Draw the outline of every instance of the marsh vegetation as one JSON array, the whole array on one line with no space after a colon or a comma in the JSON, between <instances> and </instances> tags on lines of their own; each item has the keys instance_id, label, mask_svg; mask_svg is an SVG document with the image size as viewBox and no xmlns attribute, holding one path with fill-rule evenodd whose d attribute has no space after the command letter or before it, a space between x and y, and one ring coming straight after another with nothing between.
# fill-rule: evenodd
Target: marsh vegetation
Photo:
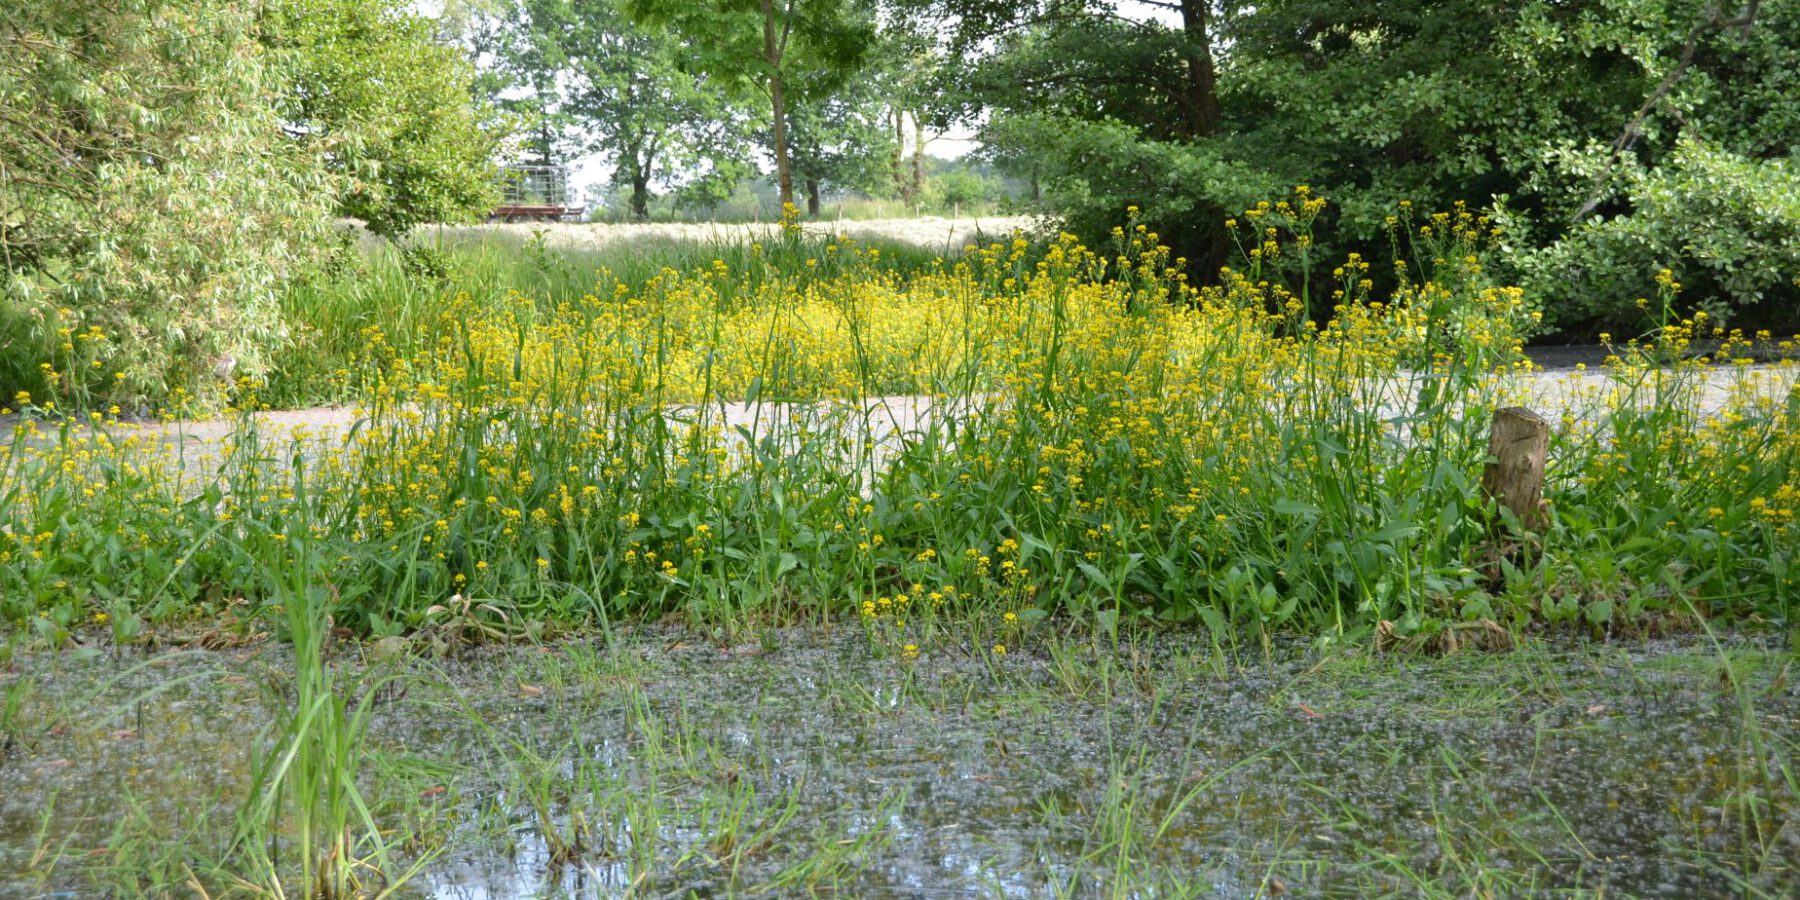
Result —
<instances>
[{"instance_id":1,"label":"marsh vegetation","mask_svg":"<svg viewBox=\"0 0 1800 900\"><path fill-rule=\"evenodd\" d=\"M310 819L288 804L269 817L269 725L295 715L293 649L273 643L237 650L37 656L6 684L11 745L0 773L0 888L24 893L245 895L271 889L275 872L297 873L310 847L352 892L422 897L911 896L931 890L999 897L1492 895L1783 896L1795 885L1795 693L1791 650L1766 642L1689 637L1619 646L1557 641L1505 654L1379 656L1364 649L1319 652L1287 640L1268 648L1132 630L1118 639L1083 626L1008 628L1004 655L986 646L998 628L971 621L912 653L887 646L853 627L769 630L747 645L718 646L683 628L636 628L547 646L485 647L440 660L345 646L327 655L359 723L352 756L322 755L323 773L354 788L355 805L335 819L322 793Z\"/></svg>"},{"instance_id":2,"label":"marsh vegetation","mask_svg":"<svg viewBox=\"0 0 1800 900\"><path fill-rule=\"evenodd\" d=\"M434 18L399 0L46 0L0 18L0 892L125 897L1303 896L1793 896L1800 888L1795 754L1800 342L1788 338L1800 252L1792 5L1475 3L510 0L446 3ZM466 225L590 200L612 219L730 217L737 226ZM1598 342L1586 366L1549 376L1526 350L1545 335ZM957 222L847 223L892 210L981 211L987 231ZM580 159L607 168L612 192L559 197ZM523 161L542 182L497 207L498 164ZM926 145L970 127L973 157L932 161Z\"/></svg>"},{"instance_id":3,"label":"marsh vegetation","mask_svg":"<svg viewBox=\"0 0 1800 900\"><path fill-rule=\"evenodd\" d=\"M920 884L1012 895L1267 894L1291 885L1322 893L1560 890L1781 893L1792 884L1791 650L1766 629L1791 617L1796 479L1792 364L1755 362L1779 343L1677 320L1616 352L1567 404L1554 430L1542 521L1521 521L1479 491L1491 410L1529 392L1518 291L1489 280L1481 260L1493 224L1460 210L1401 225L1427 252L1383 298L1354 257L1324 286L1282 277L1319 202L1304 192L1245 214L1262 240L1226 285L1196 287L1147 227L1121 228L1104 254L1065 236L975 243L951 258L787 231L765 243L666 250L672 263L618 271L546 249L443 251L442 281L378 259L293 301L311 348L269 381L237 385L235 423L199 454L104 412L60 417L54 400L24 397L2 466L0 610L15 625L7 645L8 847L22 885L105 885L114 892L522 893L904 893ZM266 395L353 403L348 429L267 434L254 415ZM1685 635L1642 650L1603 641Z\"/></svg>"}]
</instances>

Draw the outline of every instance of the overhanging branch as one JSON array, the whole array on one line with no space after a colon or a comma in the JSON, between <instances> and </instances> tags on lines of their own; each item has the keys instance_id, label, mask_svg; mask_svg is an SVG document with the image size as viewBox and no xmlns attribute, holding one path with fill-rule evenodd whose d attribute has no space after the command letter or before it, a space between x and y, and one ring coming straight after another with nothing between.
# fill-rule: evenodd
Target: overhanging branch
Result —
<instances>
[{"instance_id":1,"label":"overhanging branch","mask_svg":"<svg viewBox=\"0 0 1800 900\"><path fill-rule=\"evenodd\" d=\"M1571 226L1580 224L1597 209L1604 197L1604 186L1619 159L1634 146L1643 133L1643 126L1648 117L1663 101L1692 66L1702 39L1713 32L1736 29L1745 35L1753 28L1762 0L1748 0L1746 7L1737 17L1726 18L1717 6L1708 8L1703 20L1691 30L1685 42L1679 62L1656 87L1611 144L1605 165L1595 178L1590 197L1573 218Z\"/></svg>"}]
</instances>

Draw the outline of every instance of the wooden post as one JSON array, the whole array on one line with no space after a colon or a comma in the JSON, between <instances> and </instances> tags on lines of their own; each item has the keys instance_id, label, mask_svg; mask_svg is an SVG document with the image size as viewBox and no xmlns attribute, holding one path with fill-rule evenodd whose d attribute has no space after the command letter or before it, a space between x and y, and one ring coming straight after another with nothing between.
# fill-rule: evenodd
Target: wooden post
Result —
<instances>
[{"instance_id":1,"label":"wooden post","mask_svg":"<svg viewBox=\"0 0 1800 900\"><path fill-rule=\"evenodd\" d=\"M1495 412L1490 435L1489 459L1481 479L1484 493L1512 511L1527 528L1537 529L1546 522L1542 506L1542 492L1550 432L1549 422L1532 411L1521 407L1505 407Z\"/></svg>"}]
</instances>

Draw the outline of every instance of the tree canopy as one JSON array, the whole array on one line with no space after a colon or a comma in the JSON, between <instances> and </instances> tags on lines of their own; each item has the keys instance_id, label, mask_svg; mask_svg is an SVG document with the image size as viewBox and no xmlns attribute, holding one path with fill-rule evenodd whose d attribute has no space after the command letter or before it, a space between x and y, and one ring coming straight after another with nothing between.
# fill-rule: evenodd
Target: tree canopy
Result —
<instances>
[{"instance_id":1,"label":"tree canopy","mask_svg":"<svg viewBox=\"0 0 1800 900\"><path fill-rule=\"evenodd\" d=\"M627 189L632 218L647 218L654 182L671 189L708 190L707 182L722 181L725 192L745 170L745 148L756 117L705 71L693 65L676 35L663 25L631 20L620 0L510 0L491 11L483 23L496 77L484 90L496 101L519 110L529 151L545 164L592 153L612 168L612 182Z\"/></svg>"},{"instance_id":2,"label":"tree canopy","mask_svg":"<svg viewBox=\"0 0 1800 900\"><path fill-rule=\"evenodd\" d=\"M1700 0L1628 0L1604 4L1286 0L1253 3L1158 0L1126 6L1083 0L1007 3L979 0L921 0L903 5L915 15L936 16L951 45L977 61L950 71L942 84L956 116L982 125L992 155L1042 176L1050 205L1084 233L1101 234L1135 204L1193 259L1216 265L1233 246L1217 222L1255 200L1307 183L1335 201L1318 237L1329 245L1380 253L1389 217L1402 200L1443 208L1457 201L1498 209L1508 227L1509 261L1552 319L1573 330L1628 315L1660 267L1675 267L1703 303L1767 319L1794 318L1795 288L1759 261L1782 258L1793 269L1792 214L1778 198L1794 193L1794 156L1800 152L1800 46L1794 5ZM1708 203L1675 202L1708 192Z\"/></svg>"},{"instance_id":3,"label":"tree canopy","mask_svg":"<svg viewBox=\"0 0 1800 900\"><path fill-rule=\"evenodd\" d=\"M397 4L351 0L280 0L270 5L261 38L287 72L289 87L278 104L292 138L315 146L332 170L343 176L340 211L365 222L375 233L394 237L424 222L469 221L491 210L496 200L493 155L501 131L488 109L470 103L474 68L456 49L436 42L431 21Z\"/></svg>"},{"instance_id":4,"label":"tree canopy","mask_svg":"<svg viewBox=\"0 0 1800 900\"><path fill-rule=\"evenodd\" d=\"M268 100L285 85L284 74L256 40L258 20L240 5L180 0L124 0L106 4L50 0L16 7L0 24L0 150L0 257L6 269L0 288L0 383L43 396L93 396L127 403L144 396L214 395L232 374L253 373L282 336L274 292L323 240L334 182L317 156L284 135L280 113Z\"/></svg>"},{"instance_id":5,"label":"tree canopy","mask_svg":"<svg viewBox=\"0 0 1800 900\"><path fill-rule=\"evenodd\" d=\"M668 27L683 38L694 67L729 85L758 92L770 103L770 147L782 204L790 207L794 200L792 158L788 136L791 103L815 101L858 71L873 41L872 9L857 0L628 0L630 10L641 22Z\"/></svg>"}]
</instances>

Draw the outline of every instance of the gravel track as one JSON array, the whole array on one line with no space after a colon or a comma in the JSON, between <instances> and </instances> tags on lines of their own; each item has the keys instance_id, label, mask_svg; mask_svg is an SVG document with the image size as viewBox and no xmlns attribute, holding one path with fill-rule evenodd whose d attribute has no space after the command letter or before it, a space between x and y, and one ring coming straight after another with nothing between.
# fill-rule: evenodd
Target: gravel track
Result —
<instances>
[{"instance_id":1,"label":"gravel track","mask_svg":"<svg viewBox=\"0 0 1800 900\"><path fill-rule=\"evenodd\" d=\"M818 434L823 425L876 444L876 465L901 445L898 436L922 430L938 421L965 418L981 405L976 401L915 396L886 396L857 401L836 400L794 403L721 402L708 406L705 420L732 436L744 431L787 441L800 434ZM1568 369L1511 376L1495 402L1523 404L1555 422L1566 416L1587 420L1601 413L1608 394L1621 389L1606 372L1590 369ZM1793 391L1800 378L1800 364L1786 363L1745 367L1723 367L1705 371L1706 384L1691 396L1703 415L1722 409L1735 392L1749 392L1772 403L1792 402ZM299 441L322 448L342 443L362 415L356 407L336 406L266 412L254 414L257 425L272 447ZM238 429L237 419L117 424L109 428L114 443L136 438L146 447L162 446L198 461L207 459ZM1420 382L1402 378L1384 388L1382 404L1394 416L1401 415ZM685 424L699 420L699 408L688 404L669 409L670 422ZM9 437L17 423L0 423L0 437ZM1646 384L1640 406L1653 393Z\"/></svg>"}]
</instances>

